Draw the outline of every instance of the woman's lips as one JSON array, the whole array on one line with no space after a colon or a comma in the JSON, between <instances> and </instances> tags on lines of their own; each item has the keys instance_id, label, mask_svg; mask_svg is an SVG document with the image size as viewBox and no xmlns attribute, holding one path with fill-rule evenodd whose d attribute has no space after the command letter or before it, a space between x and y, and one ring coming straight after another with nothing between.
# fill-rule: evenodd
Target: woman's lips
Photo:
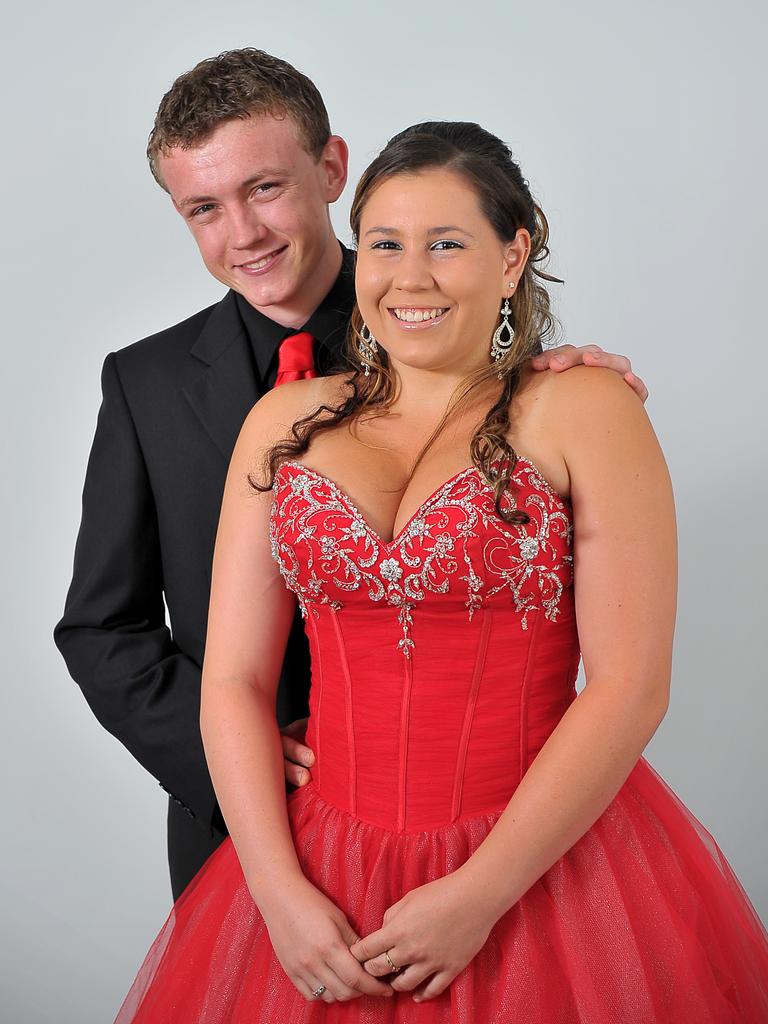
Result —
<instances>
[{"instance_id":1,"label":"woman's lips","mask_svg":"<svg viewBox=\"0 0 768 1024\"><path fill-rule=\"evenodd\" d=\"M391 318L397 326L406 330L414 330L427 329L438 325L442 323L450 312L450 307L445 309L440 315L419 321L409 321L400 319L395 312L395 308L424 312L443 307L433 307L396 307L387 309Z\"/></svg>"}]
</instances>

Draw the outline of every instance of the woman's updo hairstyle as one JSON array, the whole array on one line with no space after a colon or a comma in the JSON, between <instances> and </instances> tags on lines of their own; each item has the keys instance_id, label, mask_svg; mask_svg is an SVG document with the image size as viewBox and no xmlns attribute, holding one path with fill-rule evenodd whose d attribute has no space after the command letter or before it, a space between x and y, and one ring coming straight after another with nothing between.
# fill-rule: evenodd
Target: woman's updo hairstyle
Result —
<instances>
[{"instance_id":1,"label":"woman's updo hairstyle","mask_svg":"<svg viewBox=\"0 0 768 1024\"><path fill-rule=\"evenodd\" d=\"M520 510L502 510L500 502L515 466L516 454L505 437L509 429L509 406L519 386L522 368L555 335L557 324L544 281L564 283L542 269L550 254L548 220L530 193L529 186L507 145L474 122L431 121L414 125L395 135L362 175L354 194L349 222L357 245L362 212L369 198L381 183L400 174L413 174L436 168L453 171L462 177L477 195L483 212L502 244L513 240L519 228L527 229L531 239L531 251L513 295L509 298L514 341L500 361L491 361L488 337L488 364L465 379L456 389L442 418L412 466L412 474L452 414L467 404L477 389L498 379L498 395L472 439L470 449L472 461L493 488L498 515L510 522L525 523L529 517ZM323 405L292 427L292 438L273 447L267 457L269 483L259 489L271 488L277 464L305 453L315 432L335 426L345 420L384 414L396 398L396 385L386 352L380 346L372 358L368 355L369 375L365 376L360 360L360 351L371 352L362 337L363 319L355 304L344 349L344 370L349 373L349 396L336 409Z\"/></svg>"}]
</instances>

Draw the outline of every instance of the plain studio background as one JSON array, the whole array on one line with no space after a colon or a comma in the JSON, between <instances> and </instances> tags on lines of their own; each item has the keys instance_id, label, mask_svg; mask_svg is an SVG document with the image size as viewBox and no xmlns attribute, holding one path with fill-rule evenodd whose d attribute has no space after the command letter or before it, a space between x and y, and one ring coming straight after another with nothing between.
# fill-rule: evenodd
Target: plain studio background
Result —
<instances>
[{"instance_id":1,"label":"plain studio background","mask_svg":"<svg viewBox=\"0 0 768 1024\"><path fill-rule=\"evenodd\" d=\"M157 104L175 76L205 57L235 46L255 45L286 58L313 77L326 99L334 129L352 144L351 183L392 133L425 118L477 120L509 142L551 222L552 271L567 282L552 289L568 340L628 354L652 392L647 407L668 459L676 491L680 540L680 591L671 707L646 756L718 840L765 920L768 914L765 712L766 510L765 315L766 170L761 75L766 18L760 4L688 2L472 3L455 18L444 3L395 2L374 8L353 2L205 5L195 2L54 5L50 1L5 12L3 246L6 255L3 399L5 583L8 606L2 618L6 684L2 723L5 830L0 899L3 912L2 1018L10 1024L105 1024L114 1014L171 904L164 843L167 796L92 716L51 641L70 577L83 478L100 399L99 376L103 356L217 301L224 291L206 272L187 230L149 174L143 153ZM351 185L333 213L338 233L346 241Z\"/></svg>"}]
</instances>

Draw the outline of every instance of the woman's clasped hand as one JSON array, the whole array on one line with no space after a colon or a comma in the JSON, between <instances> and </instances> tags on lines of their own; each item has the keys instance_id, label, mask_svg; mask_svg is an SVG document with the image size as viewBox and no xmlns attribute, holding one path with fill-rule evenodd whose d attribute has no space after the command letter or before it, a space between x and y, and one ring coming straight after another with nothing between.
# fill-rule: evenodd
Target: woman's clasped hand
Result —
<instances>
[{"instance_id":1,"label":"woman's clasped hand","mask_svg":"<svg viewBox=\"0 0 768 1024\"><path fill-rule=\"evenodd\" d=\"M421 1001L440 995L484 945L496 919L468 889L458 871L411 890L384 913L382 927L351 945L350 952L364 963L365 971L376 977L391 975L388 980L395 991L412 991L414 1000ZM400 970L393 974L392 963Z\"/></svg>"},{"instance_id":2,"label":"woman's clasped hand","mask_svg":"<svg viewBox=\"0 0 768 1024\"><path fill-rule=\"evenodd\" d=\"M287 892L285 886L273 910L266 906L264 915L275 953L294 985L308 999L321 999L326 1002L348 1001L363 995L390 997L397 992L412 992L415 1002L437 997L482 948L495 922L495 915L472 897L459 871L409 891L383 914L382 927L362 938L358 936L342 911L307 879L297 878Z\"/></svg>"},{"instance_id":3,"label":"woman's clasped hand","mask_svg":"<svg viewBox=\"0 0 768 1024\"><path fill-rule=\"evenodd\" d=\"M262 900L263 913L274 951L286 973L299 991L308 999L319 998L326 1002L351 1000L364 994L385 997L395 995L391 985L369 974L349 949L359 938L342 911L323 893L304 877L295 877L290 884L282 887L279 899L272 908ZM313 995L323 985L326 989L318 996Z\"/></svg>"}]
</instances>

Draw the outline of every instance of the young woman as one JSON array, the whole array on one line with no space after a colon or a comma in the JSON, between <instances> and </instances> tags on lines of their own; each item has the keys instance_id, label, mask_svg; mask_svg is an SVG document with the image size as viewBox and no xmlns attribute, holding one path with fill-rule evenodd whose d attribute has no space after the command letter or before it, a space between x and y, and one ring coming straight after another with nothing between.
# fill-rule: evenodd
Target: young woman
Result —
<instances>
[{"instance_id":1,"label":"young woman","mask_svg":"<svg viewBox=\"0 0 768 1024\"><path fill-rule=\"evenodd\" d=\"M118 1022L364 1021L643 1024L768 1020L768 936L717 844L641 755L667 710L676 598L676 534L672 490L663 455L639 398L611 371L532 372L529 363L553 329L545 282L548 224L505 144L473 123L427 123L397 135L362 176L351 211L358 255L349 373L286 384L257 403L244 426L231 463L216 544L201 716L207 758L230 835L177 902L124 1004ZM284 797L282 749L272 706L294 600L301 604L312 652L313 680L307 742L317 753L310 784ZM587 684L577 696L574 685L581 655Z\"/></svg>"}]
</instances>

